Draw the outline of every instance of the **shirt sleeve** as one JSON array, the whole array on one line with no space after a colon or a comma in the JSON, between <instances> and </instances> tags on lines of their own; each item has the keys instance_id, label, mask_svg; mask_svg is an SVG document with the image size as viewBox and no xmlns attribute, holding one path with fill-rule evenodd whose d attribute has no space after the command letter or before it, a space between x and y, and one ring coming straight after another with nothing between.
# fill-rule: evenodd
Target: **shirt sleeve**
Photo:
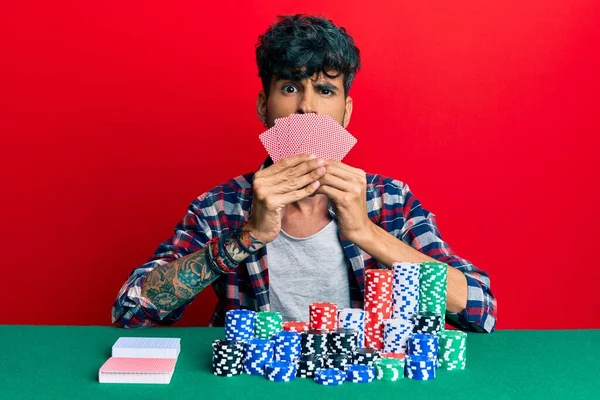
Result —
<instances>
[{"instance_id":1,"label":"shirt sleeve","mask_svg":"<svg viewBox=\"0 0 600 400\"><path fill-rule=\"evenodd\" d=\"M404 184L402 189L404 201L403 210L405 220L401 235L402 240L421 252L439 261L447 264L463 272L466 278L468 287L468 295L466 309L459 313L447 313L446 321L455 327L465 330L490 333L494 331L496 323L496 300L490 289L490 278L484 271L478 268L469 261L459 257L443 239L437 225L436 216L422 207L420 202L411 192L408 185Z\"/></svg>"},{"instance_id":2,"label":"shirt sleeve","mask_svg":"<svg viewBox=\"0 0 600 400\"><path fill-rule=\"evenodd\" d=\"M186 215L175 227L173 236L161 243L149 261L133 270L119 292L112 308L112 322L124 328L138 328L159 325L171 325L182 317L185 307L191 303L195 297L186 304L169 312L160 312L152 302L141 294L141 290L144 280L149 272L160 266L192 253L204 247L212 236L212 232L207 222L202 216L199 199L196 199L189 207Z\"/></svg>"}]
</instances>

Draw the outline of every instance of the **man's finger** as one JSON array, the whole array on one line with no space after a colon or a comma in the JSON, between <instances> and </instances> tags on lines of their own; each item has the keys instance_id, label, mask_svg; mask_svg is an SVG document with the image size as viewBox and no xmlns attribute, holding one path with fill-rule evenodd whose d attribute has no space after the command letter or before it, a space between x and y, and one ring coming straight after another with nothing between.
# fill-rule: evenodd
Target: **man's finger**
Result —
<instances>
[{"instance_id":1,"label":"man's finger","mask_svg":"<svg viewBox=\"0 0 600 400\"><path fill-rule=\"evenodd\" d=\"M331 166L348 172L361 177L365 175L365 173L362 169L355 168L336 160L327 160L326 163L327 166Z\"/></svg>"},{"instance_id":2,"label":"man's finger","mask_svg":"<svg viewBox=\"0 0 600 400\"><path fill-rule=\"evenodd\" d=\"M326 186L335 188L343 192L353 192L352 188L354 187L350 182L339 177L331 174L330 175L329 170L319 181L322 186Z\"/></svg>"},{"instance_id":3,"label":"man's finger","mask_svg":"<svg viewBox=\"0 0 600 400\"><path fill-rule=\"evenodd\" d=\"M320 186L319 182L316 181L303 188L284 194L280 195L282 199L282 203L286 205L297 201L305 198L311 195L316 192L316 191Z\"/></svg>"},{"instance_id":4,"label":"man's finger","mask_svg":"<svg viewBox=\"0 0 600 400\"><path fill-rule=\"evenodd\" d=\"M260 176L264 178L274 175L283 171L287 169L295 167L298 165L316 158L314 155L304 154L300 154L295 156L294 156L280 160L276 163L260 171Z\"/></svg>"}]
</instances>

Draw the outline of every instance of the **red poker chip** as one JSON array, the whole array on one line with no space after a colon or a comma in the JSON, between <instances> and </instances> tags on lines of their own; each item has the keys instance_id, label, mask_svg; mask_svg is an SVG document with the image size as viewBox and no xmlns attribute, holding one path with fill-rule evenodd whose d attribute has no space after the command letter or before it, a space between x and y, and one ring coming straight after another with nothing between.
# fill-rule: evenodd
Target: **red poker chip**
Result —
<instances>
[{"instance_id":1,"label":"red poker chip","mask_svg":"<svg viewBox=\"0 0 600 400\"><path fill-rule=\"evenodd\" d=\"M286 331L292 331L297 332L299 333L304 332L309 330L309 326L308 323L300 321L288 321L282 323L282 329Z\"/></svg>"},{"instance_id":2,"label":"red poker chip","mask_svg":"<svg viewBox=\"0 0 600 400\"><path fill-rule=\"evenodd\" d=\"M309 305L309 328L317 330L333 330L337 328L337 304L326 302L317 302Z\"/></svg>"},{"instance_id":3,"label":"red poker chip","mask_svg":"<svg viewBox=\"0 0 600 400\"><path fill-rule=\"evenodd\" d=\"M393 353L390 352L386 353L381 353L380 356L382 358L393 358L403 360L405 359L405 354L397 353Z\"/></svg>"}]
</instances>

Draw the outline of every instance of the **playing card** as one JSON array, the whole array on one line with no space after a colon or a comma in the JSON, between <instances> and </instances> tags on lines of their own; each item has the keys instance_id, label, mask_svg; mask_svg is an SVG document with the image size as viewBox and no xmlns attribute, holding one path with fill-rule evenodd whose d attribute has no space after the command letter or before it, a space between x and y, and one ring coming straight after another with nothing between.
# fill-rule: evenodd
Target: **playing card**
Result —
<instances>
[{"instance_id":1,"label":"playing card","mask_svg":"<svg viewBox=\"0 0 600 400\"><path fill-rule=\"evenodd\" d=\"M292 114L284 119L283 117L278 130L279 158L286 158L298 154L294 151L301 145L302 137L297 131L291 129L292 125L297 123L302 114ZM310 124L309 118L304 119L300 118L300 122L304 120L306 125ZM316 115L314 114L304 114L307 115Z\"/></svg>"},{"instance_id":2,"label":"playing card","mask_svg":"<svg viewBox=\"0 0 600 400\"><path fill-rule=\"evenodd\" d=\"M298 133L301 139L300 145L295 148L293 154L313 154L320 158L329 159L342 160L357 142L357 139L353 136L331 117L327 115L314 115L304 118L291 120L290 126L290 130Z\"/></svg>"},{"instance_id":3,"label":"playing card","mask_svg":"<svg viewBox=\"0 0 600 400\"><path fill-rule=\"evenodd\" d=\"M356 138L347 131L330 116L311 114L292 114L288 117L275 119L275 126L258 136L274 162L278 162L281 159L300 154L313 154L320 158L342 160L357 142Z\"/></svg>"},{"instance_id":4,"label":"playing card","mask_svg":"<svg viewBox=\"0 0 600 400\"><path fill-rule=\"evenodd\" d=\"M259 135L259 139L267 151L269 155L274 162L279 159L279 152L277 138L277 134L276 127L273 127Z\"/></svg>"},{"instance_id":5,"label":"playing card","mask_svg":"<svg viewBox=\"0 0 600 400\"><path fill-rule=\"evenodd\" d=\"M153 358L136 358L114 357L110 357L102 366L100 369L100 373L173 373L177 359Z\"/></svg>"}]
</instances>

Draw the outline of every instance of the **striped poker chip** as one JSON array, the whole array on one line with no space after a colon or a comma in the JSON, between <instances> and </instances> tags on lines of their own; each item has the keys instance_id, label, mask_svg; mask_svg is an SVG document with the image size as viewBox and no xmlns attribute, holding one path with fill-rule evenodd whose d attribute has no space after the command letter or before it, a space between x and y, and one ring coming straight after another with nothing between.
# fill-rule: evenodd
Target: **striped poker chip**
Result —
<instances>
[{"instance_id":1,"label":"striped poker chip","mask_svg":"<svg viewBox=\"0 0 600 400\"><path fill-rule=\"evenodd\" d=\"M337 304L326 302L317 302L309 305L309 328L312 330L325 330L330 331L337 328Z\"/></svg>"},{"instance_id":2,"label":"striped poker chip","mask_svg":"<svg viewBox=\"0 0 600 400\"><path fill-rule=\"evenodd\" d=\"M273 361L265 365L265 376L268 380L276 382L288 382L296 378L296 365L297 364L283 361Z\"/></svg>"},{"instance_id":3,"label":"striped poker chip","mask_svg":"<svg viewBox=\"0 0 600 400\"><path fill-rule=\"evenodd\" d=\"M381 353L380 356L380 358L392 358L396 359L403 360L405 359L406 355L401 353Z\"/></svg>"},{"instance_id":4,"label":"striped poker chip","mask_svg":"<svg viewBox=\"0 0 600 400\"><path fill-rule=\"evenodd\" d=\"M432 334L424 333L410 333L408 341L408 354L415 356L422 356L437 359L438 355L439 344L439 340L437 336Z\"/></svg>"},{"instance_id":5,"label":"striped poker chip","mask_svg":"<svg viewBox=\"0 0 600 400\"><path fill-rule=\"evenodd\" d=\"M334 386L343 384L346 378L346 374L342 370L334 368L322 368L315 371L314 377L314 381L322 385Z\"/></svg>"},{"instance_id":6,"label":"striped poker chip","mask_svg":"<svg viewBox=\"0 0 600 400\"><path fill-rule=\"evenodd\" d=\"M256 316L256 312L245 309L233 309L227 311L225 315L225 340L232 340L244 342L254 338L254 328Z\"/></svg>"},{"instance_id":7,"label":"striped poker chip","mask_svg":"<svg viewBox=\"0 0 600 400\"><path fill-rule=\"evenodd\" d=\"M243 363L244 359L244 343L239 341L221 340L215 340L212 344L213 349L212 368L213 374L217 376L228 377L240 374L244 372L244 367Z\"/></svg>"},{"instance_id":8,"label":"striped poker chip","mask_svg":"<svg viewBox=\"0 0 600 400\"><path fill-rule=\"evenodd\" d=\"M412 320L413 316L418 312L419 298L420 263L401 262L392 264L393 276L393 301L391 318L396 319Z\"/></svg>"},{"instance_id":9,"label":"striped poker chip","mask_svg":"<svg viewBox=\"0 0 600 400\"><path fill-rule=\"evenodd\" d=\"M329 354L324 357L324 364L325 368L334 368L342 370L347 366L353 364L353 357L351 353L344 353L342 354Z\"/></svg>"},{"instance_id":10,"label":"striped poker chip","mask_svg":"<svg viewBox=\"0 0 600 400\"><path fill-rule=\"evenodd\" d=\"M419 293L419 312L431 312L441 315L442 319L441 327L443 327L445 323L446 304L447 294L447 264L438 262L422 262L420 270Z\"/></svg>"},{"instance_id":11,"label":"striped poker chip","mask_svg":"<svg viewBox=\"0 0 600 400\"><path fill-rule=\"evenodd\" d=\"M392 304L392 292L393 272L386 269L370 269L365 272L365 294L364 309L366 313L365 332L365 347L375 348L380 350L383 349L383 320L391 318Z\"/></svg>"},{"instance_id":12,"label":"striped poker chip","mask_svg":"<svg viewBox=\"0 0 600 400\"><path fill-rule=\"evenodd\" d=\"M323 357L318 355L311 354L309 355L303 355L298 359L297 364L297 369L296 376L300 378L314 378L314 374L316 370L324 367L324 361Z\"/></svg>"},{"instance_id":13,"label":"striped poker chip","mask_svg":"<svg viewBox=\"0 0 600 400\"><path fill-rule=\"evenodd\" d=\"M404 374L405 362L402 360L394 358L381 358L374 362L374 366L376 373L376 377L378 380L389 381L394 382L404 378Z\"/></svg>"},{"instance_id":14,"label":"striped poker chip","mask_svg":"<svg viewBox=\"0 0 600 400\"><path fill-rule=\"evenodd\" d=\"M375 349L369 348L358 348L353 355L353 364L372 365L380 356L380 351Z\"/></svg>"},{"instance_id":15,"label":"striped poker chip","mask_svg":"<svg viewBox=\"0 0 600 400\"><path fill-rule=\"evenodd\" d=\"M281 361L294 362L301 356L301 336L298 332L290 331L281 331L273 335L274 349L274 357L276 361Z\"/></svg>"},{"instance_id":16,"label":"striped poker chip","mask_svg":"<svg viewBox=\"0 0 600 400\"><path fill-rule=\"evenodd\" d=\"M387 353L406 353L409 336L413 331L413 322L408 320L398 319L387 319L383 321L384 341L383 351Z\"/></svg>"},{"instance_id":17,"label":"striped poker chip","mask_svg":"<svg viewBox=\"0 0 600 400\"><path fill-rule=\"evenodd\" d=\"M248 374L255 375L264 375L265 365L272 361L274 356L274 345L272 341L256 338L245 343L244 371Z\"/></svg>"},{"instance_id":18,"label":"striped poker chip","mask_svg":"<svg viewBox=\"0 0 600 400\"><path fill-rule=\"evenodd\" d=\"M353 329L357 331L357 341L356 346L359 348L364 347L364 335L366 320L366 313L363 309L349 308L345 308L338 311L338 327L340 328Z\"/></svg>"},{"instance_id":19,"label":"striped poker chip","mask_svg":"<svg viewBox=\"0 0 600 400\"><path fill-rule=\"evenodd\" d=\"M355 329L338 328L327 334L328 342L328 348L330 353L352 353L356 350L357 346L357 341L358 333Z\"/></svg>"},{"instance_id":20,"label":"striped poker chip","mask_svg":"<svg viewBox=\"0 0 600 400\"><path fill-rule=\"evenodd\" d=\"M346 381L354 383L370 383L374 380L376 375L375 368L369 365L356 364L347 366L344 371L346 374Z\"/></svg>"},{"instance_id":21,"label":"striped poker chip","mask_svg":"<svg viewBox=\"0 0 600 400\"><path fill-rule=\"evenodd\" d=\"M405 370L405 376L410 379L417 380L431 380L436 377L437 363L437 359L430 357L422 356L408 355L405 360L406 365Z\"/></svg>"},{"instance_id":22,"label":"striped poker chip","mask_svg":"<svg viewBox=\"0 0 600 400\"><path fill-rule=\"evenodd\" d=\"M441 314L436 313L432 312L420 312L414 315L414 325L413 332L418 333L423 333L438 334L443 328L443 323L444 319Z\"/></svg>"},{"instance_id":23,"label":"striped poker chip","mask_svg":"<svg viewBox=\"0 0 600 400\"><path fill-rule=\"evenodd\" d=\"M328 353L328 336L327 331L317 330L309 330L301 333L301 354L305 355L308 354L313 354L322 355Z\"/></svg>"},{"instance_id":24,"label":"striped poker chip","mask_svg":"<svg viewBox=\"0 0 600 400\"><path fill-rule=\"evenodd\" d=\"M456 330L445 330L439 333L439 349L438 358L439 368L447 370L464 370L466 367L466 346L467 334L468 333Z\"/></svg>"},{"instance_id":25,"label":"striped poker chip","mask_svg":"<svg viewBox=\"0 0 600 400\"><path fill-rule=\"evenodd\" d=\"M299 333L304 332L309 330L309 324L305 322L299 321L287 321L282 323L282 329L285 331L292 331L297 332Z\"/></svg>"},{"instance_id":26,"label":"striped poker chip","mask_svg":"<svg viewBox=\"0 0 600 400\"><path fill-rule=\"evenodd\" d=\"M277 312L267 311L264 311L256 313L255 324L255 336L262 339L271 339L273 335L281 331L282 329L282 318L281 314Z\"/></svg>"}]
</instances>

